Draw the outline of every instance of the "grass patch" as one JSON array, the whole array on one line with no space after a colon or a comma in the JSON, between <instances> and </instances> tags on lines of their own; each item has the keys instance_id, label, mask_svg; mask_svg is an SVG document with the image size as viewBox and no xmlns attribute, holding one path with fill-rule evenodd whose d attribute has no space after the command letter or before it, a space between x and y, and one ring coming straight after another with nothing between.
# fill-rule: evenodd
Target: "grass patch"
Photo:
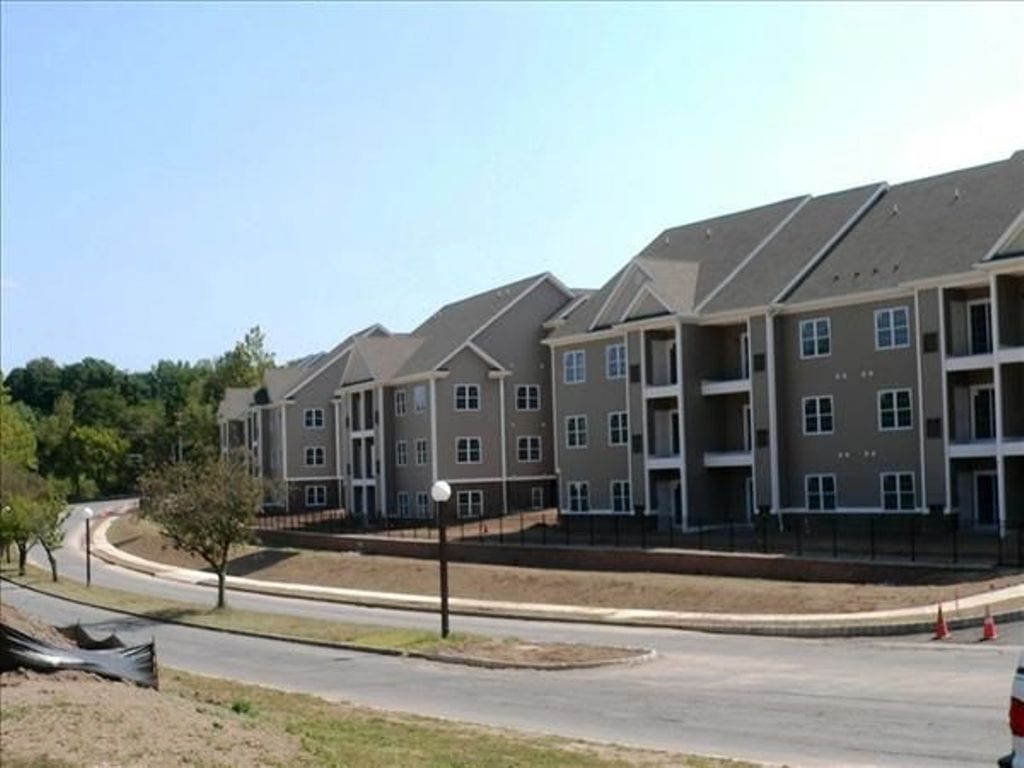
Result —
<instances>
[{"instance_id":1,"label":"grass patch","mask_svg":"<svg viewBox=\"0 0 1024 768\"><path fill-rule=\"evenodd\" d=\"M54 583L43 569L29 565L25 577L17 577L13 569L0 569L0 573L14 581L55 596L69 598L112 610L136 614L158 621L171 621L198 627L242 631L290 639L305 640L350 646L359 649L435 655L457 660L461 657L484 658L498 663L541 664L550 663L615 661L637 656L637 650L565 644L524 643L513 639L496 640L478 635L454 633L444 640L429 631L297 617L229 608L217 609L186 602L153 597L94 585L89 588L80 583L64 580Z\"/></svg>"},{"instance_id":2,"label":"grass patch","mask_svg":"<svg viewBox=\"0 0 1024 768\"><path fill-rule=\"evenodd\" d=\"M511 768L518 765L534 768L621 768L638 765L663 766L685 766L689 768L744 768L748 763L578 742L552 737L530 737L513 732L366 709L307 696L171 671L162 690L166 693L196 700L214 710L233 711L238 700L251 703L251 720L260 728L281 729L299 739L306 757L314 765L377 767L391 766L471 768Z\"/></svg>"}]
</instances>

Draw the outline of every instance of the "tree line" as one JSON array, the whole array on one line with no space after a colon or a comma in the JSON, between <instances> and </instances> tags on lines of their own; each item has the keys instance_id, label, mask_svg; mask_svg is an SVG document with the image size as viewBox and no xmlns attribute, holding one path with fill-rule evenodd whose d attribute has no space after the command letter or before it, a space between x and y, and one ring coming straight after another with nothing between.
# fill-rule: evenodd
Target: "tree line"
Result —
<instances>
[{"instance_id":1,"label":"tree line","mask_svg":"<svg viewBox=\"0 0 1024 768\"><path fill-rule=\"evenodd\" d=\"M274 365L274 356L265 349L265 335L258 326L250 329L232 349L215 359L192 363L161 360L146 372L129 373L105 361L90 357L64 367L43 356L11 371L0 383L0 551L17 546L20 572L24 574L27 549L39 542L49 557L53 579L58 578L53 551L62 544L68 499L78 501L137 493L142 485L156 492L160 475L175 476L170 468L177 465L197 467L214 476L225 471L220 465L216 411L227 387L257 386L265 370ZM244 486L242 505L250 516L259 504L259 487L236 478L240 461L230 461L235 491ZM210 495L203 501L212 509L218 506ZM154 495L170 497L165 486Z\"/></svg>"}]
</instances>

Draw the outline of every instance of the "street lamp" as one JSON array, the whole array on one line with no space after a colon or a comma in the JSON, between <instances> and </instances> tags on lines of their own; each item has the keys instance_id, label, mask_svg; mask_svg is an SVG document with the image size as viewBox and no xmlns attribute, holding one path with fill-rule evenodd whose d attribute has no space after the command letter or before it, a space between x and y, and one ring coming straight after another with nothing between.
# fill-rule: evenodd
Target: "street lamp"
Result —
<instances>
[{"instance_id":1,"label":"street lamp","mask_svg":"<svg viewBox=\"0 0 1024 768\"><path fill-rule=\"evenodd\" d=\"M94 516L94 511L89 507L85 507L84 513L86 528L86 583L87 587L91 586L91 521Z\"/></svg>"},{"instance_id":2,"label":"street lamp","mask_svg":"<svg viewBox=\"0 0 1024 768\"><path fill-rule=\"evenodd\" d=\"M450 499L451 493L451 487L446 481L440 480L433 483L430 492L432 498L435 503L438 528L438 548L440 579L441 633L442 638L447 638L449 634L447 562L445 504Z\"/></svg>"}]
</instances>

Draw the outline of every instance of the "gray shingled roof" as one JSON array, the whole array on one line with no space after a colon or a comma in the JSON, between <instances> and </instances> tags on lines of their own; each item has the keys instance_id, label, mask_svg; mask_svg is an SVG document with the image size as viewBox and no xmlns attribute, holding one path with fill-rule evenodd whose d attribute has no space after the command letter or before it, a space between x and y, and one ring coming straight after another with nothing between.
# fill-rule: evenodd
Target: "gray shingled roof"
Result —
<instances>
[{"instance_id":1,"label":"gray shingled roof","mask_svg":"<svg viewBox=\"0 0 1024 768\"><path fill-rule=\"evenodd\" d=\"M351 346L357 339L368 336L388 336L389 332L381 324L376 323L360 330L346 337L327 352L305 358L310 362L301 367L305 368L302 376L298 377L285 393L287 394L313 380L327 367L333 362L338 355Z\"/></svg>"},{"instance_id":2,"label":"gray shingled roof","mask_svg":"<svg viewBox=\"0 0 1024 768\"><path fill-rule=\"evenodd\" d=\"M385 382L393 378L402 366L422 345L423 339L407 334L395 334L387 337L369 337L358 339L354 342L348 366L342 377L341 383L345 385L370 380Z\"/></svg>"},{"instance_id":3,"label":"gray shingled roof","mask_svg":"<svg viewBox=\"0 0 1024 768\"><path fill-rule=\"evenodd\" d=\"M806 199L801 197L788 199L757 208L713 218L665 230L620 270L561 326L548 337L553 339L585 333L600 315L609 297L613 296L615 304L627 303L637 291L628 291L626 298L613 294L618 281L628 274L635 263L653 278L651 286L672 312L689 313L713 290L777 227Z\"/></svg>"},{"instance_id":4,"label":"gray shingled roof","mask_svg":"<svg viewBox=\"0 0 1024 768\"><path fill-rule=\"evenodd\" d=\"M218 421L243 419L254 394L256 388L244 388L230 387L225 390L224 395L218 407L217 415Z\"/></svg>"},{"instance_id":5,"label":"gray shingled roof","mask_svg":"<svg viewBox=\"0 0 1024 768\"><path fill-rule=\"evenodd\" d=\"M786 300L787 304L819 300L895 287L904 282L967 272L992 249L1024 209L1024 155L1017 153L1011 159L893 186L858 224L802 282Z\"/></svg>"},{"instance_id":6,"label":"gray shingled roof","mask_svg":"<svg viewBox=\"0 0 1024 768\"><path fill-rule=\"evenodd\" d=\"M266 394L268 404L278 402L291 387L307 372L306 368L295 366L272 368L264 372L262 389Z\"/></svg>"},{"instance_id":7,"label":"gray shingled roof","mask_svg":"<svg viewBox=\"0 0 1024 768\"><path fill-rule=\"evenodd\" d=\"M772 302L830 241L852 222L855 216L881 188L882 184L877 183L813 198L768 242L712 300L702 308L702 313L738 310L765 306Z\"/></svg>"},{"instance_id":8,"label":"gray shingled roof","mask_svg":"<svg viewBox=\"0 0 1024 768\"><path fill-rule=\"evenodd\" d=\"M538 274L487 291L444 306L414 330L411 335L422 339L422 343L397 371L396 376L406 376L432 371L485 323L517 298L528 288L545 275Z\"/></svg>"}]
</instances>

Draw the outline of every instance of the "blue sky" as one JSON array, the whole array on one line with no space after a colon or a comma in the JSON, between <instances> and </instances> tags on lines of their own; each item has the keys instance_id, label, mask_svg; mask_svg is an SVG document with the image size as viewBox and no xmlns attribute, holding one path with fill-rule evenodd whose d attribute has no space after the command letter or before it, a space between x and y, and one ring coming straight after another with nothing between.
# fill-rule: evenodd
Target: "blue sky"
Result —
<instances>
[{"instance_id":1,"label":"blue sky","mask_svg":"<svg viewBox=\"0 0 1024 768\"><path fill-rule=\"evenodd\" d=\"M871 181L900 181L1006 157L1024 145L1024 4L413 5L4 3L2 9L0 120L0 253L2 260L2 369L48 354L64 364L92 354L137 371L162 358L191 360L216 355L258 323L281 360L329 347L353 330L377 321L396 331L408 331L441 304L546 269L571 286L597 287L663 228L804 193L823 193Z\"/></svg>"}]
</instances>

